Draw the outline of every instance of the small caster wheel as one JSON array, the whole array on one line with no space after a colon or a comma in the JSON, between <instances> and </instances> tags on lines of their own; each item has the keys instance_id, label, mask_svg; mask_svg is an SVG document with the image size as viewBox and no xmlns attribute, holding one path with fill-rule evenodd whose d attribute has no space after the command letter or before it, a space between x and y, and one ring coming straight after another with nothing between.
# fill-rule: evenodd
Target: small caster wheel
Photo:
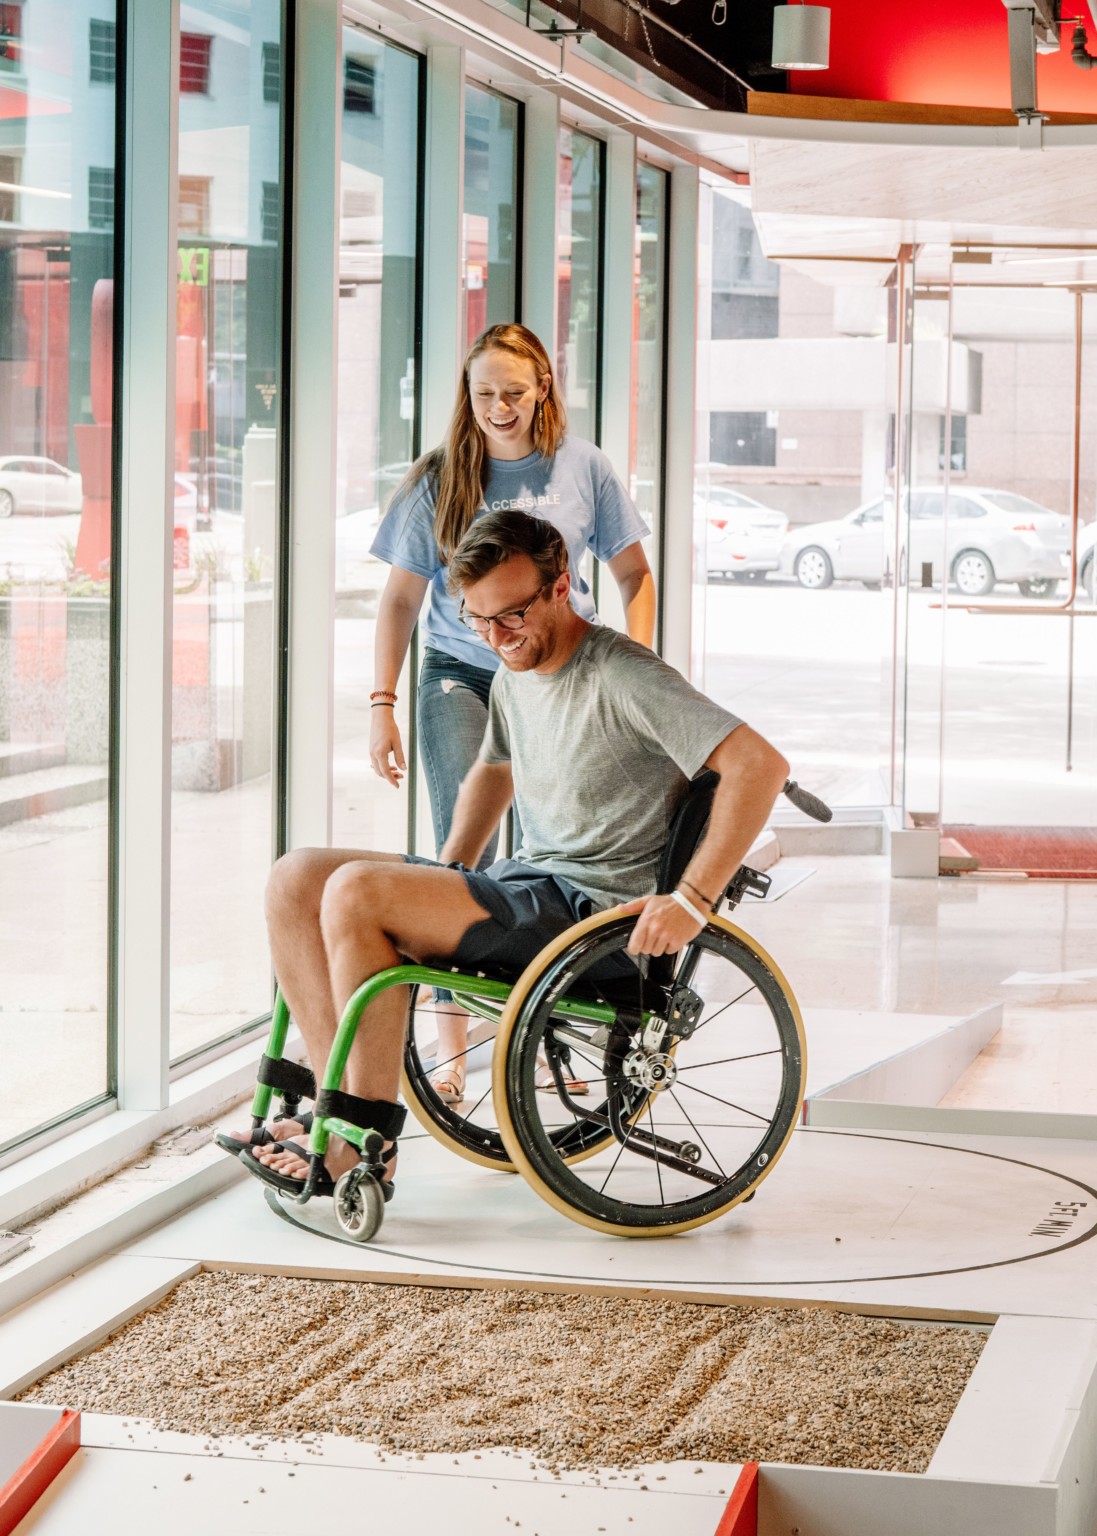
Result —
<instances>
[{"instance_id":1,"label":"small caster wheel","mask_svg":"<svg viewBox=\"0 0 1097 1536\"><path fill-rule=\"evenodd\" d=\"M336 1182L333 1196L336 1218L341 1230L354 1242L367 1242L374 1236L381 1224L384 1212L384 1199L380 1185L366 1167L359 1165L345 1172Z\"/></svg>"}]
</instances>

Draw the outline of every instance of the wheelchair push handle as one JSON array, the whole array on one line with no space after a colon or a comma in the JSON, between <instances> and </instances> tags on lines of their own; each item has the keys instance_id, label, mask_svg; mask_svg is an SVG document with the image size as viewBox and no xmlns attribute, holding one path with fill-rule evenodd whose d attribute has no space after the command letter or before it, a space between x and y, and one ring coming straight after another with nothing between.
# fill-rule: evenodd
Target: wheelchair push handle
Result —
<instances>
[{"instance_id":1,"label":"wheelchair push handle","mask_svg":"<svg viewBox=\"0 0 1097 1536\"><path fill-rule=\"evenodd\" d=\"M790 779L784 784L783 793L800 811L817 820L825 823L832 820L833 810L815 795L799 786L796 782Z\"/></svg>"}]
</instances>

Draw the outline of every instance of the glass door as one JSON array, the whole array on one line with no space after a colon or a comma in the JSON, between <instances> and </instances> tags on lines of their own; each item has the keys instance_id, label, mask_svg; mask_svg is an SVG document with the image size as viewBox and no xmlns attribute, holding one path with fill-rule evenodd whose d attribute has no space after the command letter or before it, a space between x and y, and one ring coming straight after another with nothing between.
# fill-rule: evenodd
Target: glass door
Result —
<instances>
[{"instance_id":1,"label":"glass door","mask_svg":"<svg viewBox=\"0 0 1097 1536\"><path fill-rule=\"evenodd\" d=\"M944 266L928 252L915 279L913 381L908 415L911 452L903 515L907 584L906 770L903 805L916 822L940 819L943 872L1014 870L1040 877L1097 874L1097 743L1093 708L1097 665L1097 629L1092 593L1095 498L1097 494L1097 297L1083 281L1097 264L1082 254L1065 259L1060 251L998 250Z\"/></svg>"}]
</instances>

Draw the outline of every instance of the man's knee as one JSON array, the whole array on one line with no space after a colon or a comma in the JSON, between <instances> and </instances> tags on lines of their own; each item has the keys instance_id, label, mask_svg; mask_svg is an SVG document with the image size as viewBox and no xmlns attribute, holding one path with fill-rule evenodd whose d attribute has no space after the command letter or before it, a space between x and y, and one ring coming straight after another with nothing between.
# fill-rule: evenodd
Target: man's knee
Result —
<instances>
[{"instance_id":1,"label":"man's knee","mask_svg":"<svg viewBox=\"0 0 1097 1536\"><path fill-rule=\"evenodd\" d=\"M272 867L267 881L265 905L268 918L296 915L310 907L315 910L319 907L327 873L323 864L325 849L302 848L282 855Z\"/></svg>"},{"instance_id":2,"label":"man's knee","mask_svg":"<svg viewBox=\"0 0 1097 1536\"><path fill-rule=\"evenodd\" d=\"M392 899L392 864L357 862L343 865L331 873L324 884L320 904L320 926L326 938L336 938L345 931L352 930L364 936L371 926L382 927L380 915L389 909Z\"/></svg>"}]
</instances>

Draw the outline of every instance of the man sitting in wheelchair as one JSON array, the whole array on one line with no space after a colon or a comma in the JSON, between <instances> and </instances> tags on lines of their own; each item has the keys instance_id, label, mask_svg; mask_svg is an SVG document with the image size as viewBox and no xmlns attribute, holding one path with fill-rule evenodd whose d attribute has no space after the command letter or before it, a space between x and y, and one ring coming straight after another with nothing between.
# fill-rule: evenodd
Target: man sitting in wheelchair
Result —
<instances>
[{"instance_id":1,"label":"man sitting in wheelchair","mask_svg":"<svg viewBox=\"0 0 1097 1536\"><path fill-rule=\"evenodd\" d=\"M503 661L491 690L489 721L477 763L463 783L441 861L351 849L299 848L278 860L269 879L266 910L275 973L318 1078L323 1071L344 1006L365 980L406 961L517 977L550 940L594 912L617 906L637 917L626 949L634 956L674 954L696 938L764 823L789 773L784 757L756 732L702 694L651 652L609 627L592 625L571 608L567 547L550 523L509 509L476 519L452 558L447 579L465 622ZM385 1199L392 1193L396 1141L405 1115L397 1100L407 1015L406 987L396 985L369 1004L351 1049L340 1098L349 1117L384 1136ZM284 1191L300 1190L308 1173L308 1115L219 1140L265 1181ZM672 891L652 895L668 829L690 780L705 765L720 775L707 832ZM524 838L516 854L478 873L476 861L514 799ZM331 1193L336 1179L360 1160L360 1149L333 1135L315 1194Z\"/></svg>"}]
</instances>

